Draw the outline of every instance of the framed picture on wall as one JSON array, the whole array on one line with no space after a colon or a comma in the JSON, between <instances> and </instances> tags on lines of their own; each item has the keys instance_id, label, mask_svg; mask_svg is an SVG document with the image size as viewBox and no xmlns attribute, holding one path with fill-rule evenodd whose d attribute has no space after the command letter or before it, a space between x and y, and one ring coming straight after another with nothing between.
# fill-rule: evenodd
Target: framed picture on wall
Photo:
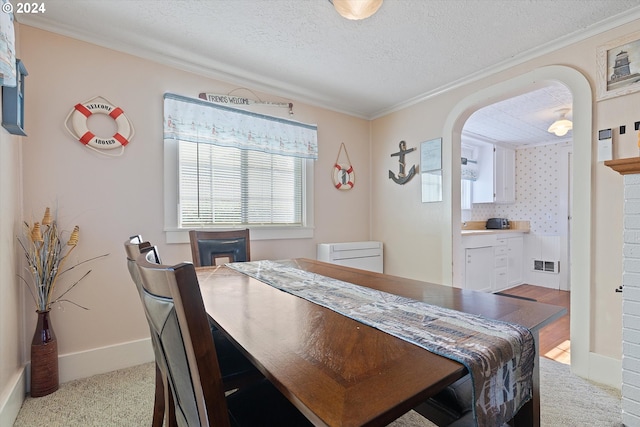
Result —
<instances>
[{"instance_id":1,"label":"framed picture on wall","mask_svg":"<svg viewBox=\"0 0 640 427\"><path fill-rule=\"evenodd\" d=\"M607 99L640 91L640 31L614 40L604 45L599 46L597 50L597 97L598 101Z\"/></svg>"}]
</instances>

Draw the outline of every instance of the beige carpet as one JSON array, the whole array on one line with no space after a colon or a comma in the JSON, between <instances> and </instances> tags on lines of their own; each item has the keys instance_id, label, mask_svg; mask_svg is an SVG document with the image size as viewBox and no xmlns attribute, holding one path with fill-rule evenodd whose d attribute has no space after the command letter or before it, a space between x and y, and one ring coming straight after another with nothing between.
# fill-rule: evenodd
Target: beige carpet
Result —
<instances>
[{"instance_id":1,"label":"beige carpet","mask_svg":"<svg viewBox=\"0 0 640 427\"><path fill-rule=\"evenodd\" d=\"M52 427L86 427L90 426L109 427L151 426L155 371L152 363L62 384L56 393L40 398L26 398L13 427L29 427L45 425ZM541 425L547 427L581 427L585 426L616 427L622 426L620 394L618 390L594 384L571 374L568 366L546 359L541 359ZM392 423L392 427L432 427L432 424L413 411Z\"/></svg>"}]
</instances>

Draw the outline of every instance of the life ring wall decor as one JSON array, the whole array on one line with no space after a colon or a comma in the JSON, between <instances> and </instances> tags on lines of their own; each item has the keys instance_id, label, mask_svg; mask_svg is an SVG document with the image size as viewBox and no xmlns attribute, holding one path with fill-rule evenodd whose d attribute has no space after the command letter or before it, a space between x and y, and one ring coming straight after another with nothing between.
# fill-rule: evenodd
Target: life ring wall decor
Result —
<instances>
[{"instance_id":1,"label":"life ring wall decor","mask_svg":"<svg viewBox=\"0 0 640 427\"><path fill-rule=\"evenodd\" d=\"M351 163L345 144L342 142L332 172L333 183L335 187L340 190L348 190L354 187L355 181L355 176L354 169ZM340 155L343 149L347 158L348 164L340 163L339 161Z\"/></svg>"},{"instance_id":2,"label":"life ring wall decor","mask_svg":"<svg viewBox=\"0 0 640 427\"><path fill-rule=\"evenodd\" d=\"M134 129L132 124L126 116L121 108L114 105L103 97L95 97L85 102L76 104L67 117L65 121L65 127L72 136L87 147L101 154L112 156L120 156L124 152L124 148L134 136ZM104 137L98 136L89 130L87 125L88 119L94 114L103 114L107 115L113 119L117 127L117 131L112 137ZM119 152L112 154L112 150L120 148Z\"/></svg>"}]
</instances>

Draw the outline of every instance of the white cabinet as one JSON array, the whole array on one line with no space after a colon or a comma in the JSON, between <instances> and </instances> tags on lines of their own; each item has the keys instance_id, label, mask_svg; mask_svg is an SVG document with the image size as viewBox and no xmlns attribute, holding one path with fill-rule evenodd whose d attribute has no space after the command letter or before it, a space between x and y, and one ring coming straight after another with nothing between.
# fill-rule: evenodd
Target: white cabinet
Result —
<instances>
[{"instance_id":1,"label":"white cabinet","mask_svg":"<svg viewBox=\"0 0 640 427\"><path fill-rule=\"evenodd\" d=\"M478 177L472 184L472 203L494 203L494 153L492 144L482 143L476 143Z\"/></svg>"},{"instance_id":2,"label":"white cabinet","mask_svg":"<svg viewBox=\"0 0 640 427\"><path fill-rule=\"evenodd\" d=\"M497 292L523 283L523 252L524 240L522 235L514 236L505 234L500 236L496 240L496 246L494 246L495 262L495 273L492 291Z\"/></svg>"},{"instance_id":3,"label":"white cabinet","mask_svg":"<svg viewBox=\"0 0 640 427\"><path fill-rule=\"evenodd\" d=\"M508 288L508 264L509 266L508 253L506 243L504 240L498 239L494 248L494 279L491 290L496 291L502 290Z\"/></svg>"},{"instance_id":4,"label":"white cabinet","mask_svg":"<svg viewBox=\"0 0 640 427\"><path fill-rule=\"evenodd\" d=\"M523 236L515 237L506 239L507 243L508 259L508 283L509 287L517 286L523 283L524 279L523 280L524 241Z\"/></svg>"},{"instance_id":5,"label":"white cabinet","mask_svg":"<svg viewBox=\"0 0 640 427\"><path fill-rule=\"evenodd\" d=\"M515 150L501 146L483 143L479 145L477 150L478 156L478 176L477 180L473 182L473 203L499 203L506 204L515 202Z\"/></svg>"},{"instance_id":6,"label":"white cabinet","mask_svg":"<svg viewBox=\"0 0 640 427\"><path fill-rule=\"evenodd\" d=\"M522 233L504 233L473 235L464 235L462 241L465 253L464 278L464 288L468 289L486 292L497 292L523 283L523 253L524 239Z\"/></svg>"},{"instance_id":7,"label":"white cabinet","mask_svg":"<svg viewBox=\"0 0 640 427\"><path fill-rule=\"evenodd\" d=\"M383 246L382 242L372 241L367 241L363 242L327 243L317 244L317 259L325 262L381 273L383 272Z\"/></svg>"},{"instance_id":8,"label":"white cabinet","mask_svg":"<svg viewBox=\"0 0 640 427\"><path fill-rule=\"evenodd\" d=\"M494 203L515 203L515 150L499 146L494 146Z\"/></svg>"},{"instance_id":9,"label":"white cabinet","mask_svg":"<svg viewBox=\"0 0 640 427\"><path fill-rule=\"evenodd\" d=\"M494 256L494 251L492 246L487 247L469 248L465 250L465 289L469 289L479 291L490 292L492 288L493 278L493 273L492 269L488 269L487 266L493 264Z\"/></svg>"}]
</instances>

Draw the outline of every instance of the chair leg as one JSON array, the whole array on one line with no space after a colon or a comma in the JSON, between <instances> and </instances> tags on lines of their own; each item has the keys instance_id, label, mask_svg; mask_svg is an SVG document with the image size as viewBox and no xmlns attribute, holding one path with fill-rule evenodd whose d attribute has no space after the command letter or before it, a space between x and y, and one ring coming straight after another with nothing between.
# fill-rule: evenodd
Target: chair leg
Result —
<instances>
[{"instance_id":1,"label":"chair leg","mask_svg":"<svg viewBox=\"0 0 640 427\"><path fill-rule=\"evenodd\" d=\"M169 406L167 412L167 427L178 427L177 420L176 421L175 403L173 398L173 394L169 391Z\"/></svg>"},{"instance_id":2,"label":"chair leg","mask_svg":"<svg viewBox=\"0 0 640 427\"><path fill-rule=\"evenodd\" d=\"M164 384L161 371L156 363L155 396L153 418L152 423L152 427L162 427L164 419L165 409Z\"/></svg>"},{"instance_id":3,"label":"chair leg","mask_svg":"<svg viewBox=\"0 0 640 427\"><path fill-rule=\"evenodd\" d=\"M162 394L164 399L165 413L165 427L178 427L177 420L176 421L175 403L173 398L173 394L170 388L168 379L163 375L161 375L162 382L163 386Z\"/></svg>"}]
</instances>

